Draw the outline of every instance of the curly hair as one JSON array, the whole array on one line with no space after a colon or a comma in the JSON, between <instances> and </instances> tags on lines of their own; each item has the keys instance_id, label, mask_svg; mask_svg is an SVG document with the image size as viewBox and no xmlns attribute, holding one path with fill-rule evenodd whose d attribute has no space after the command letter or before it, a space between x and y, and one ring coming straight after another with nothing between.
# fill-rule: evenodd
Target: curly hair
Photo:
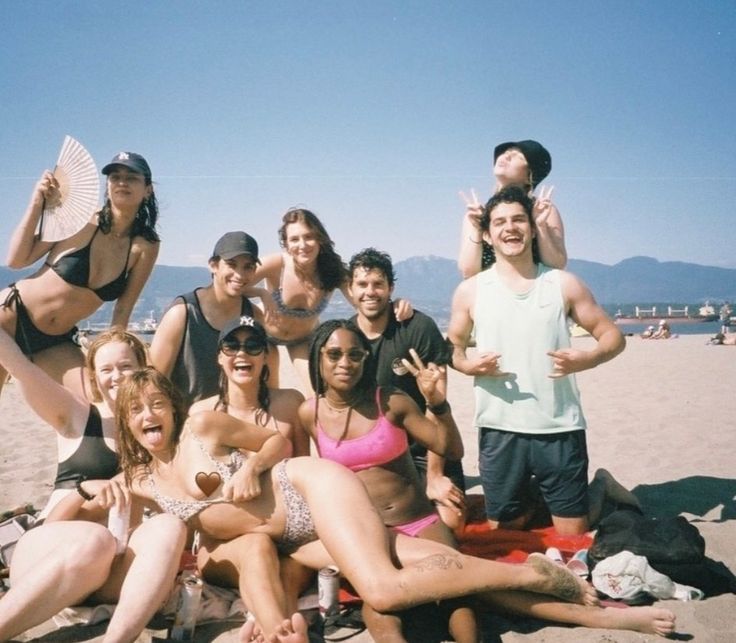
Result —
<instances>
[{"instance_id":1,"label":"curly hair","mask_svg":"<svg viewBox=\"0 0 736 643\"><path fill-rule=\"evenodd\" d=\"M152 367L149 366L132 372L119 386L116 402L116 422L119 446L120 463L127 483L130 484L137 467L148 465L153 459L150 453L135 439L130 428L130 410L133 403L139 400L148 386L152 386L163 394L169 401L172 407L174 426L172 438L172 447L177 447L186 418L186 409L181 395L171 381Z\"/></svg>"},{"instance_id":2,"label":"curly hair","mask_svg":"<svg viewBox=\"0 0 736 643\"><path fill-rule=\"evenodd\" d=\"M135 335L125 330L114 328L103 332L96 336L89 346L86 353L85 362L91 390L94 402L100 402L102 397L97 384L97 379L95 375L95 366L97 353L101 347L108 344L117 342L127 344L133 352L139 368L144 367L148 361L146 346L142 340Z\"/></svg>"},{"instance_id":3,"label":"curly hair","mask_svg":"<svg viewBox=\"0 0 736 643\"><path fill-rule=\"evenodd\" d=\"M501 203L516 203L520 204L529 218L532 229L535 229L533 210L535 199L529 195L527 190L523 187L518 185L510 185L503 188L491 196L484 206L480 221L480 229L484 232L488 232L490 225L490 215L492 210ZM537 237L532 238L532 254L534 263L540 263ZM488 252L488 260L484 259L484 264L490 265L495 262L495 252L489 243L487 248L483 249Z\"/></svg>"},{"instance_id":4,"label":"curly hair","mask_svg":"<svg viewBox=\"0 0 736 643\"><path fill-rule=\"evenodd\" d=\"M368 352L370 360L370 343L357 325L353 321L346 319L331 319L320 324L315 331L309 349L309 376L311 385L317 396L324 393L326 389L320 370L321 350L334 332L340 329L344 329L354 334L364 349ZM362 376L354 388L360 393L366 393L376 384L371 375L371 370L364 361Z\"/></svg>"},{"instance_id":5,"label":"curly hair","mask_svg":"<svg viewBox=\"0 0 736 643\"><path fill-rule=\"evenodd\" d=\"M315 214L308 210L299 208L292 208L284 214L281 225L278 232L281 246L286 249L287 239L286 230L288 225L294 223L302 223L315 233L320 249L317 259L317 267L316 272L322 289L329 292L338 288L344 283L347 277L347 270L340 256L334 249L334 243L329 236L325 228Z\"/></svg>"},{"instance_id":6,"label":"curly hair","mask_svg":"<svg viewBox=\"0 0 736 643\"><path fill-rule=\"evenodd\" d=\"M393 287L395 283L395 277L393 269L392 260L389 254L384 252L379 251L372 247L364 249L352 256L349 263L348 271L351 281L357 268L362 268L367 271L377 270L383 274L389 286Z\"/></svg>"}]
</instances>

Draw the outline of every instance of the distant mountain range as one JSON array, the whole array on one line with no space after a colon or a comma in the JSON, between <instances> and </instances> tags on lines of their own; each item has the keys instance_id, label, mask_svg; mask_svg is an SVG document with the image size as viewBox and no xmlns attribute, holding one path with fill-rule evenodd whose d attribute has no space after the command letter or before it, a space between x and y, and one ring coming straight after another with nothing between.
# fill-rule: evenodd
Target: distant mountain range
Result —
<instances>
[{"instance_id":1,"label":"distant mountain range","mask_svg":"<svg viewBox=\"0 0 736 643\"><path fill-rule=\"evenodd\" d=\"M571 259L568 268L587 283L598 300L610 310L631 308L635 305L668 304L675 306L689 305L696 307L705 302L736 301L736 269L727 269L680 262L663 262L647 257L632 257L611 266L600 263ZM411 257L396 263L396 295L409 298L417 307L433 315L442 328L448 316L453 291L461 279L455 260L433 256ZM160 265L155 267L136 307L135 318L142 319L152 314L157 319L176 295L210 283L210 273L205 267L181 267ZM29 274L31 270L15 271L0 266L0 284L4 285ZM336 297L328 310L329 316L346 315L350 309L342 298ZM109 321L112 304L107 304L89 321L98 322Z\"/></svg>"}]
</instances>

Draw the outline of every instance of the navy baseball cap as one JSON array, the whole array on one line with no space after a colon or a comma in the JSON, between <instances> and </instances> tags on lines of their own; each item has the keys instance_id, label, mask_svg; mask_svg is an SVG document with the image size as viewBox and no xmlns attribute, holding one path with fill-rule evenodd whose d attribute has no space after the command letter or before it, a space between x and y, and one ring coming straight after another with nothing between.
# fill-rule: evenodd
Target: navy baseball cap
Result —
<instances>
[{"instance_id":1,"label":"navy baseball cap","mask_svg":"<svg viewBox=\"0 0 736 643\"><path fill-rule=\"evenodd\" d=\"M212 255L212 259L217 258L228 260L241 255L248 255L257 263L261 263L258 256L259 252L258 244L253 237L242 231L233 231L225 234L219 239L215 245Z\"/></svg>"},{"instance_id":2,"label":"navy baseball cap","mask_svg":"<svg viewBox=\"0 0 736 643\"><path fill-rule=\"evenodd\" d=\"M220 332L218 339L218 345L231 334L237 330L244 328L251 330L253 334L259 336L265 343L267 340L267 336L264 327L256 320L252 317L247 315L243 315L227 322Z\"/></svg>"},{"instance_id":3,"label":"navy baseball cap","mask_svg":"<svg viewBox=\"0 0 736 643\"><path fill-rule=\"evenodd\" d=\"M508 142L497 145L494 150L494 163L500 155L510 148L516 148L520 150L524 156L531 171L532 179L532 187L535 188L543 180L548 176L551 170L551 156L547 149L538 142L533 140L523 140L516 142Z\"/></svg>"},{"instance_id":4,"label":"navy baseball cap","mask_svg":"<svg viewBox=\"0 0 736 643\"><path fill-rule=\"evenodd\" d=\"M102 175L109 175L115 166L123 166L128 168L137 173L141 174L150 181L152 176L150 167L144 157L136 153L130 152L119 152L102 170Z\"/></svg>"}]
</instances>

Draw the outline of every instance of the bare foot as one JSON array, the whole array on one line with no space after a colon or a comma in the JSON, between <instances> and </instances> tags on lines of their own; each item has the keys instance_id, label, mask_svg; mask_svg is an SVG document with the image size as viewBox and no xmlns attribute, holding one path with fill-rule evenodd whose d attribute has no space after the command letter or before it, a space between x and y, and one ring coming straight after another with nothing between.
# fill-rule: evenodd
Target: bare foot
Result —
<instances>
[{"instance_id":1,"label":"bare foot","mask_svg":"<svg viewBox=\"0 0 736 643\"><path fill-rule=\"evenodd\" d=\"M538 591L552 595L567 601L590 606L598 605L599 601L594 588L588 583L563 566L559 565L543 554L536 551L528 556L527 563L539 574L547 580Z\"/></svg>"},{"instance_id":2,"label":"bare foot","mask_svg":"<svg viewBox=\"0 0 736 643\"><path fill-rule=\"evenodd\" d=\"M285 619L277 629L269 635L265 635L259 631L256 631L257 627L255 621L247 621L240 630L239 639L241 643L308 643L307 624L303 616L298 611L289 619Z\"/></svg>"},{"instance_id":3,"label":"bare foot","mask_svg":"<svg viewBox=\"0 0 736 643\"><path fill-rule=\"evenodd\" d=\"M605 497L617 503L633 506L641 510L641 504L637 497L616 480L610 472L602 468L595 471L594 480L598 480L603 483L605 491Z\"/></svg>"},{"instance_id":4,"label":"bare foot","mask_svg":"<svg viewBox=\"0 0 736 643\"><path fill-rule=\"evenodd\" d=\"M261 634L256 634L256 622L248 619L239 631L239 639L240 643L264 642Z\"/></svg>"},{"instance_id":5,"label":"bare foot","mask_svg":"<svg viewBox=\"0 0 736 643\"><path fill-rule=\"evenodd\" d=\"M652 606L642 606L644 607L604 608L606 618L610 620L610 624L605 626L614 629L623 629L658 635L665 637L675 632L675 614L669 610Z\"/></svg>"}]
</instances>

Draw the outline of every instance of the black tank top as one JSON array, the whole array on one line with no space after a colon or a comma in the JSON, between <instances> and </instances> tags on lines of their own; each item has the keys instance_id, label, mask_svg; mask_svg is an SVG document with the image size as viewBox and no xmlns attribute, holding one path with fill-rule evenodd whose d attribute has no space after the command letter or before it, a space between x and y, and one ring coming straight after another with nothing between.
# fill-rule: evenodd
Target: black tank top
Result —
<instances>
[{"instance_id":1,"label":"black tank top","mask_svg":"<svg viewBox=\"0 0 736 643\"><path fill-rule=\"evenodd\" d=\"M98 226L87 245L57 259L54 264L45 263L66 282L75 286L89 288L90 257L92 242L99 230ZM126 288L128 276L128 263L132 246L132 239L131 237L123 269L116 279L96 289L90 289L103 301L113 301L120 297Z\"/></svg>"},{"instance_id":2,"label":"black tank top","mask_svg":"<svg viewBox=\"0 0 736 643\"><path fill-rule=\"evenodd\" d=\"M184 301L186 308L186 321L182 341L170 378L182 395L187 405L216 394L219 386L219 366L217 360L219 330L210 325L202 310L196 293L199 289L177 297L171 305ZM246 297L242 297L241 315L253 316L253 306Z\"/></svg>"},{"instance_id":3,"label":"black tank top","mask_svg":"<svg viewBox=\"0 0 736 643\"><path fill-rule=\"evenodd\" d=\"M81 442L75 452L67 459L58 463L54 489L61 489L74 488L77 480L82 479L99 480L111 478L119 472L119 456L104 442L100 413L95 405L90 405L90 411Z\"/></svg>"}]
</instances>

